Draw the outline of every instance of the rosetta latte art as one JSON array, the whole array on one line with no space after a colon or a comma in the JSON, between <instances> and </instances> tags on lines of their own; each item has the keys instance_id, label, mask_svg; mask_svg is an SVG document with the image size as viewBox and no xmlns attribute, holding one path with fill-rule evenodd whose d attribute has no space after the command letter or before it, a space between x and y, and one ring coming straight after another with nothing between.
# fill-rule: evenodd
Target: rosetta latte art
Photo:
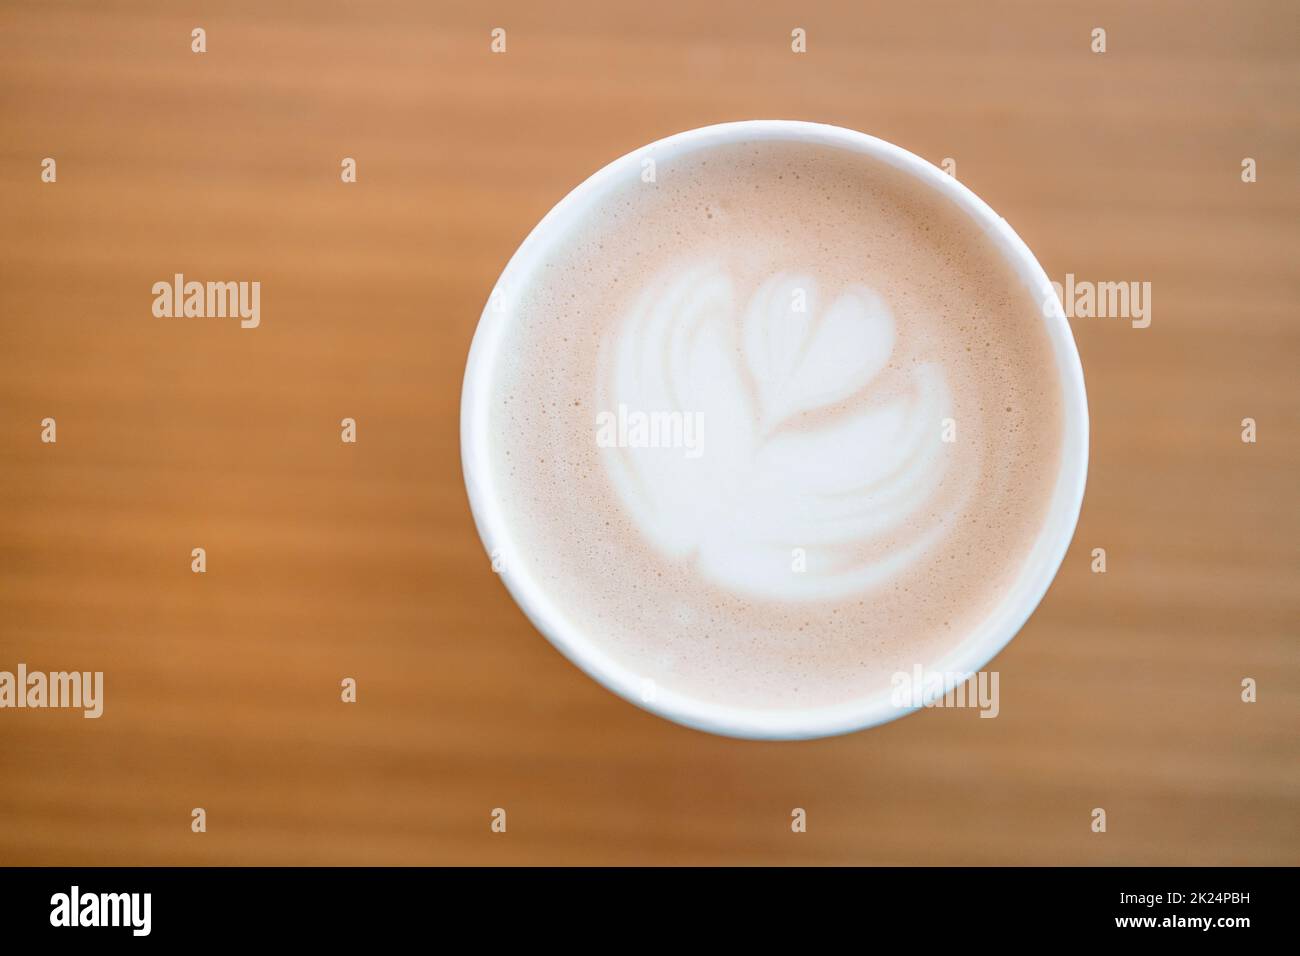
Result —
<instances>
[{"instance_id":1,"label":"rosetta latte art","mask_svg":"<svg viewBox=\"0 0 1300 956\"><path fill-rule=\"evenodd\" d=\"M650 285L601 344L599 407L699 416L703 423L702 454L663 447L601 447L600 454L619 499L644 538L666 559L691 562L712 582L745 597L784 600L823 600L871 590L895 578L931 552L957 519L972 476L951 474L953 447L942 439L943 422L952 416L952 398L943 367L932 361L893 361L898 334L890 307L866 286L851 286L824 300L812 277L789 273L774 274L745 297L724 268L715 266L670 275Z\"/></svg>"}]
</instances>

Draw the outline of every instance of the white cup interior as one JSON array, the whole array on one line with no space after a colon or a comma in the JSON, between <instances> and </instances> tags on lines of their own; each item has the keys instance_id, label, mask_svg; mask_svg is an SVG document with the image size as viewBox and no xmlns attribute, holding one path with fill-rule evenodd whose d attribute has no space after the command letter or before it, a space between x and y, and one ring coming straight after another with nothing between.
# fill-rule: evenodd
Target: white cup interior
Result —
<instances>
[{"instance_id":1,"label":"white cup interior","mask_svg":"<svg viewBox=\"0 0 1300 956\"><path fill-rule=\"evenodd\" d=\"M489 411L496 351L510 343L511 310L496 307L502 295L508 304L512 291L527 287L554 242L562 240L612 190L640 174L642 159L650 157L661 163L683 153L740 141L771 140L808 142L867 155L909 173L951 201L978 223L1006 258L1035 300L1044 303L1043 320L1053 346L1062 394L1064 436L1060 469L1045 521L1014 583L989 615L946 656L927 665L927 671L963 676L980 670L1013 638L1044 596L1069 547L1081 506L1088 461L1088 414L1082 371L1073 335L1049 279L1027 246L1003 219L960 182L906 150L863 133L827 125L781 120L728 123L683 132L626 154L592 175L560 201L527 236L504 270L478 324L468 360L462 395L461 420L462 461L469 500L479 532L489 554L515 554L512 531L504 522L489 461ZM918 709L894 704L889 687L874 688L859 699L832 706L802 709L749 709L724 706L658 686L647 696L642 678L603 650L599 642L584 634L523 567L507 564L500 573L505 585L530 620L569 659L609 689L641 707L679 723L712 733L759 739L804 739L845 733L884 723ZM945 681L944 694L959 681Z\"/></svg>"}]
</instances>

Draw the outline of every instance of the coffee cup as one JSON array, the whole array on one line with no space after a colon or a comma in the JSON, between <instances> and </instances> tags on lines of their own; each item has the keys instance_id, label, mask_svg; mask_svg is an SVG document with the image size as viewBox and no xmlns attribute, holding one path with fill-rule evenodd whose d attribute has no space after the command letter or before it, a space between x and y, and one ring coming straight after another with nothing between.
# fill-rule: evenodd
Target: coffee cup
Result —
<instances>
[{"instance_id":1,"label":"coffee cup","mask_svg":"<svg viewBox=\"0 0 1300 956\"><path fill-rule=\"evenodd\" d=\"M946 675L930 696L946 694L968 676L982 670L1017 633L1041 601L1066 555L1081 507L1088 463L1088 412L1082 372L1072 333L1043 268L1010 225L961 182L907 150L863 133L826 125L793 121L749 121L711 126L678 134L630 152L596 172L565 196L533 229L507 264L483 311L469 355L462 393L461 422L462 463L469 501L480 536L507 590L537 629L567 658L614 693L659 716L705 732L754 739L806 739L848 733L894 720L924 705L919 699L900 705L888 684L863 688L861 696L822 705L769 707L711 700L650 678L613 652L589 626L579 623L529 562L512 560L522 549L504 507L500 466L493 463L491 407L497 399L491 370L503 350L517 347L514 299L599 204L632 179L644 176L647 157L662 169L687 152L696 157L739 143L804 143L857 155L864 161L885 164L952 205L980 229L1030 300L1049 303L1040 315L1059 393L1061 447L1042 518L1016 574L987 613L941 656L926 663L928 672Z\"/></svg>"}]
</instances>

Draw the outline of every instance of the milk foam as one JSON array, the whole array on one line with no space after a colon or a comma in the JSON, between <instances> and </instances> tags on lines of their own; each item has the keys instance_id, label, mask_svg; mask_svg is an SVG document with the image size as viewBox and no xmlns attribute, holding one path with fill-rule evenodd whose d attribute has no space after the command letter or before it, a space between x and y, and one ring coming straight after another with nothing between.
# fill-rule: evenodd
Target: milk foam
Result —
<instances>
[{"instance_id":1,"label":"milk foam","mask_svg":"<svg viewBox=\"0 0 1300 956\"><path fill-rule=\"evenodd\" d=\"M814 600L850 595L895 578L941 542L943 529L926 510L952 461L941 439L942 423L952 417L952 402L943 365L929 360L915 366L892 388L880 379L895 350L895 319L886 301L866 286L852 286L825 297L812 274L774 273L742 299L734 278L718 263L695 267L688 260L652 279L627 316L606 338L600 378L600 406L662 410L701 417L707 430L701 456L670 449L604 448L602 457L611 483L643 536L668 560L694 560L701 574L737 593L759 598ZM861 552L877 536L909 526L909 540L880 553ZM800 415L845 403L850 407L832 421L805 425ZM959 510L950 503L943 510L950 522ZM979 477L969 472L959 477L967 484Z\"/></svg>"},{"instance_id":2,"label":"milk foam","mask_svg":"<svg viewBox=\"0 0 1300 956\"><path fill-rule=\"evenodd\" d=\"M658 183L630 182L603 200L513 296L510 341L493 368L492 465L516 553L505 557L547 589L574 626L641 676L699 698L732 705L775 708L839 703L888 687L891 672L931 665L987 615L1019 571L1043 520L1059 464L1062 431L1059 386L1039 307L977 226L933 190L874 160L824 147L771 141L724 147L659 163ZM637 440L597 441L601 424L637 415L700 425L698 449Z\"/></svg>"}]
</instances>

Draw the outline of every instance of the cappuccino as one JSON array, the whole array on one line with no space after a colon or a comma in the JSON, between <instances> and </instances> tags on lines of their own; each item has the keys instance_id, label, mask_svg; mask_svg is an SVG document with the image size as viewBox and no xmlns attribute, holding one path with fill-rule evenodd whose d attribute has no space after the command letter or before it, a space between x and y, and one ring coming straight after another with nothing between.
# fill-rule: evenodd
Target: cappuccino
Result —
<instances>
[{"instance_id":1,"label":"cappuccino","mask_svg":"<svg viewBox=\"0 0 1300 956\"><path fill-rule=\"evenodd\" d=\"M714 705L762 710L830 707L889 691L891 675L934 665L967 639L1012 588L1043 528L1061 467L1063 436L1062 384L1040 303L971 214L926 182L878 157L825 144L766 138L679 151L591 198L516 287L496 290L506 329L489 366L488 469L511 549L502 560L544 590L571 629L651 686Z\"/></svg>"}]
</instances>

